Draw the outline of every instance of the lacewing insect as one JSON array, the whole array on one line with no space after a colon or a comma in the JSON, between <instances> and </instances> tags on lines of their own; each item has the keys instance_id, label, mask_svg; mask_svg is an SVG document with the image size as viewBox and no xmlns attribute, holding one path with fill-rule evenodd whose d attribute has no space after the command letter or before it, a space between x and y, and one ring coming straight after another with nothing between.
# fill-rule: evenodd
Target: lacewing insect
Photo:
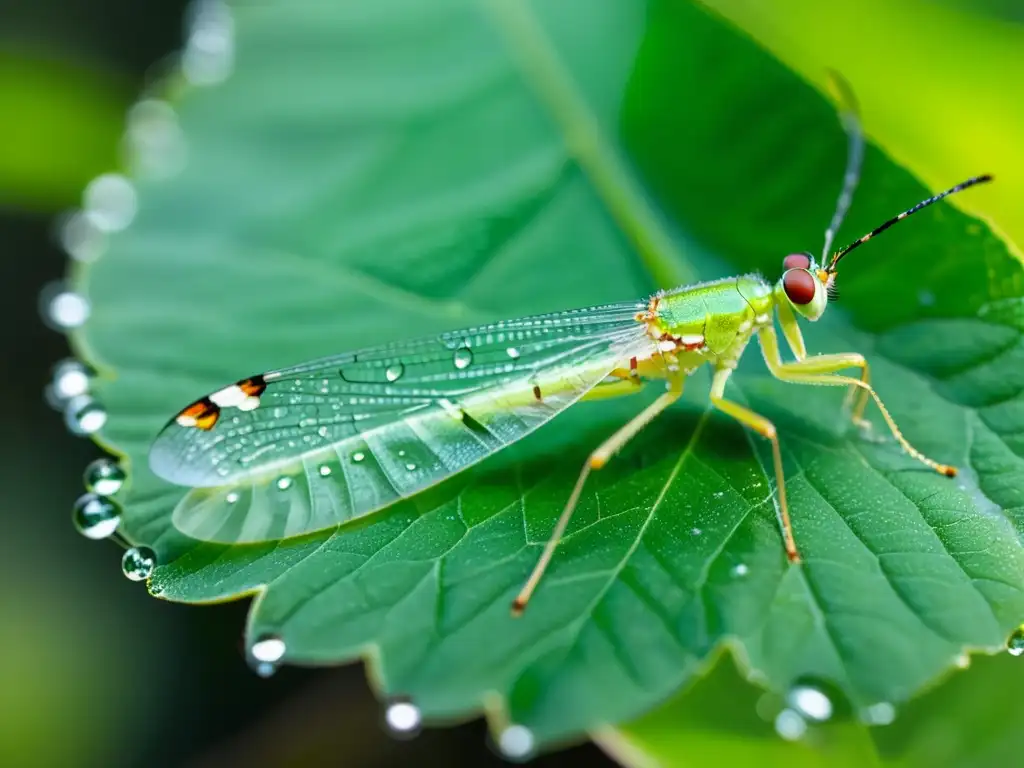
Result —
<instances>
[{"instance_id":1,"label":"lacewing insect","mask_svg":"<svg viewBox=\"0 0 1024 768\"><path fill-rule=\"evenodd\" d=\"M152 471L172 483L198 488L177 506L172 521L180 531L202 540L228 543L270 541L337 526L430 487L524 437L576 402L636 392L653 379L666 382L665 391L591 453L530 576L513 603L513 614L522 612L550 562L589 477L682 394L685 378L706 363L712 367L711 405L771 441L781 531L788 560L801 562L790 519L781 455L775 427L768 419L726 397L726 383L749 342L756 336L769 371L783 382L847 387L853 423L861 425L869 398L876 404L894 438L908 454L936 472L952 477L957 471L922 454L905 439L871 384L867 360L856 352L808 356L797 319L818 320L836 294L837 267L849 253L899 221L946 196L991 179L988 175L971 178L912 207L828 257L858 181L864 142L854 109L842 112L850 146L844 182L819 261L806 252L784 256L781 277L774 284L754 273L658 292L650 298L534 316L360 350L246 378L187 405L158 435L149 454ZM775 315L795 360L783 362L775 326ZM850 368L860 375L841 375Z\"/></svg>"}]
</instances>

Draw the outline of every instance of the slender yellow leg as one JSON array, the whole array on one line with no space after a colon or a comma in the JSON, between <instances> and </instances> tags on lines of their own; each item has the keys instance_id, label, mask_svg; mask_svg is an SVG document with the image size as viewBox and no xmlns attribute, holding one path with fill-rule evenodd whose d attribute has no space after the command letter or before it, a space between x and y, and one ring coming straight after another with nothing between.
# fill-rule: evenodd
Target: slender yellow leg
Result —
<instances>
[{"instance_id":1,"label":"slender yellow leg","mask_svg":"<svg viewBox=\"0 0 1024 768\"><path fill-rule=\"evenodd\" d=\"M824 355L788 363L782 361L775 332L770 325L759 330L759 339L767 366L774 376L782 381L816 385L857 387L865 392L864 403L868 395L874 400L895 439L908 454L937 472L949 477L956 476L956 468L935 461L921 453L906 440L878 395L868 381L867 365L862 356L855 353L832 355ZM863 371L861 379L840 375L836 372L849 367L861 367ZM862 420L863 408L863 404L855 412L855 419Z\"/></svg>"},{"instance_id":2,"label":"slender yellow leg","mask_svg":"<svg viewBox=\"0 0 1024 768\"><path fill-rule=\"evenodd\" d=\"M669 406L681 397L683 386L683 377L677 377L670 380L668 389L603 443L589 456L582 469L572 492L531 574L512 604L512 616L521 615L546 570L563 535L580 497L587 478L592 470L599 470L605 466L610 458Z\"/></svg>"},{"instance_id":3,"label":"slender yellow leg","mask_svg":"<svg viewBox=\"0 0 1024 768\"><path fill-rule=\"evenodd\" d=\"M806 349L801 331L792 309L784 303L779 303L776 308L784 336L797 361L802 363L806 358ZM836 372L848 367L861 368L861 381L870 385L869 367L865 358L858 353L820 355L813 359L819 364L824 364L830 372ZM848 391L843 404L844 411L852 402L851 419L856 426L863 427L870 425L862 418L869 395L867 391L858 385L851 385Z\"/></svg>"},{"instance_id":4,"label":"slender yellow leg","mask_svg":"<svg viewBox=\"0 0 1024 768\"><path fill-rule=\"evenodd\" d=\"M787 557L791 563L799 563L801 559L795 541L789 516L781 453L775 426L766 418L739 404L724 398L724 390L728 379L732 373L732 369L722 368L715 371L711 386L710 399L713 406L769 440L771 444L784 541Z\"/></svg>"}]
</instances>

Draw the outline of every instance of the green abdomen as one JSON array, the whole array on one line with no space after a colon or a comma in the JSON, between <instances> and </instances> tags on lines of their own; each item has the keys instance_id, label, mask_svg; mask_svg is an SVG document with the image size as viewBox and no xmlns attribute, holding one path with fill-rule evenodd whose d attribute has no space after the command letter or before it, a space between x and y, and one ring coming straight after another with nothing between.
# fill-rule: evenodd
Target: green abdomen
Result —
<instances>
[{"instance_id":1,"label":"green abdomen","mask_svg":"<svg viewBox=\"0 0 1024 768\"><path fill-rule=\"evenodd\" d=\"M666 332L685 341L693 341L702 336L706 356L715 361L725 363L735 362L756 326L769 322L772 307L771 286L758 275L744 275L672 290L663 295L657 309L658 319Z\"/></svg>"}]
</instances>

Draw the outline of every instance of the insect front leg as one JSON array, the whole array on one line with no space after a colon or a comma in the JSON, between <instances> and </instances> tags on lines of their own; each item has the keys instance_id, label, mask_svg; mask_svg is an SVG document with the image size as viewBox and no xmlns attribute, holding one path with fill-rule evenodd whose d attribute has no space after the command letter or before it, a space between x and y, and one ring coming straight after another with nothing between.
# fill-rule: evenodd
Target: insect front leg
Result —
<instances>
[{"instance_id":1,"label":"insect front leg","mask_svg":"<svg viewBox=\"0 0 1024 768\"><path fill-rule=\"evenodd\" d=\"M788 363L782 361L774 329L769 325L759 331L758 337L767 366L772 374L780 380L795 383L832 386L849 386L861 389L864 393L863 401L869 396L874 400L895 439L908 454L935 471L949 477L956 476L956 468L935 461L919 451L905 438L882 401L869 382L867 376L867 363L861 355L855 353L824 355ZM861 367L863 372L861 379L840 375L838 372L851 367ZM854 411L858 419L862 420L863 406Z\"/></svg>"},{"instance_id":2,"label":"insect front leg","mask_svg":"<svg viewBox=\"0 0 1024 768\"><path fill-rule=\"evenodd\" d=\"M799 563L801 559L796 544L789 516L781 454L776 428L771 421L746 407L724 397L724 390L728 379L733 371L728 368L722 368L715 371L711 385L710 398L712 405L717 409L730 416L770 441L772 449L775 476L784 541L787 557L790 562Z\"/></svg>"},{"instance_id":3,"label":"insect front leg","mask_svg":"<svg viewBox=\"0 0 1024 768\"><path fill-rule=\"evenodd\" d=\"M859 428L864 429L871 427L863 416L870 393L862 385L870 386L870 376L869 365L865 358L858 353L841 353L816 356L812 360L818 366L824 365L828 371L835 372L852 367L861 369L860 381L863 383L850 385L843 403L844 411L853 404L850 414L852 422ZM807 359L806 350L800 327L791 309L786 304L778 304L777 312L784 336L797 361L801 363ZM779 354L779 364L790 365L782 362Z\"/></svg>"},{"instance_id":4,"label":"insect front leg","mask_svg":"<svg viewBox=\"0 0 1024 768\"><path fill-rule=\"evenodd\" d=\"M669 380L668 389L643 410L623 426L592 452L582 468L572 492L531 574L512 604L512 616L521 615L542 577L566 529L572 514L578 503L585 483L591 471L602 469L611 457L616 453L662 412L682 396L684 377L677 374Z\"/></svg>"}]
</instances>

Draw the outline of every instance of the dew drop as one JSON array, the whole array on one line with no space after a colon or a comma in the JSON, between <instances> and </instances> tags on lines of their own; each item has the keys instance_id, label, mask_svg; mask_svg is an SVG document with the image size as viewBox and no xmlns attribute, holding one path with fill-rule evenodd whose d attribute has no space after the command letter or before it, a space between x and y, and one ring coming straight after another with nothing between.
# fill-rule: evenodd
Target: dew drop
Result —
<instances>
[{"instance_id":1,"label":"dew drop","mask_svg":"<svg viewBox=\"0 0 1024 768\"><path fill-rule=\"evenodd\" d=\"M51 387L52 392L60 405L70 399L87 393L90 381L88 369L83 363L75 359L67 359L54 366Z\"/></svg>"},{"instance_id":2,"label":"dew drop","mask_svg":"<svg viewBox=\"0 0 1024 768\"><path fill-rule=\"evenodd\" d=\"M222 0L201 0L193 6L190 32L181 59L182 72L188 81L196 85L213 85L224 81L232 72L234 60L234 21L229 8Z\"/></svg>"},{"instance_id":3,"label":"dew drop","mask_svg":"<svg viewBox=\"0 0 1024 768\"><path fill-rule=\"evenodd\" d=\"M83 479L86 490L101 496L111 496L117 493L122 487L126 478L126 474L122 467L115 461L104 457L95 460L86 467Z\"/></svg>"},{"instance_id":4,"label":"dew drop","mask_svg":"<svg viewBox=\"0 0 1024 768\"><path fill-rule=\"evenodd\" d=\"M82 436L93 434L102 428L106 422L107 416L106 410L88 395L81 395L68 400L64 412L65 422L70 431L74 434Z\"/></svg>"},{"instance_id":5,"label":"dew drop","mask_svg":"<svg viewBox=\"0 0 1024 768\"><path fill-rule=\"evenodd\" d=\"M144 581L150 577L156 564L156 555L152 549L144 546L127 549L122 558L122 570L125 576L133 581Z\"/></svg>"},{"instance_id":6,"label":"dew drop","mask_svg":"<svg viewBox=\"0 0 1024 768\"><path fill-rule=\"evenodd\" d=\"M330 476L332 471L329 465L324 464L319 466L318 470L320 477L326 477Z\"/></svg>"},{"instance_id":7,"label":"dew drop","mask_svg":"<svg viewBox=\"0 0 1024 768\"><path fill-rule=\"evenodd\" d=\"M40 297L40 310L44 320L53 328L57 330L65 331L81 327L87 320L91 311L90 303L83 295L58 285L49 285L42 290Z\"/></svg>"},{"instance_id":8,"label":"dew drop","mask_svg":"<svg viewBox=\"0 0 1024 768\"><path fill-rule=\"evenodd\" d=\"M237 491L232 491L226 494L225 499L226 503L230 504L234 504L238 502L240 495Z\"/></svg>"},{"instance_id":9,"label":"dew drop","mask_svg":"<svg viewBox=\"0 0 1024 768\"><path fill-rule=\"evenodd\" d=\"M802 738L805 734L807 730L807 722L802 718L800 714L791 709L784 709L777 714L774 723L774 727L778 735L782 738L788 741L796 741Z\"/></svg>"},{"instance_id":10,"label":"dew drop","mask_svg":"<svg viewBox=\"0 0 1024 768\"><path fill-rule=\"evenodd\" d=\"M394 382L400 379L404 372L404 366L401 362L388 366L385 372L386 379L390 382Z\"/></svg>"},{"instance_id":11,"label":"dew drop","mask_svg":"<svg viewBox=\"0 0 1024 768\"><path fill-rule=\"evenodd\" d=\"M456 368L460 370L466 369L473 361L472 351L465 347L461 347L456 349L453 355L453 361Z\"/></svg>"},{"instance_id":12,"label":"dew drop","mask_svg":"<svg viewBox=\"0 0 1024 768\"><path fill-rule=\"evenodd\" d=\"M290 488L293 482L291 478L287 476L282 476L276 480L276 485L279 490L284 491Z\"/></svg>"},{"instance_id":13,"label":"dew drop","mask_svg":"<svg viewBox=\"0 0 1024 768\"><path fill-rule=\"evenodd\" d=\"M133 184L123 175L109 172L94 179L86 187L83 194L83 209L90 222L101 232L111 233L125 229L134 218L138 207L137 195Z\"/></svg>"},{"instance_id":14,"label":"dew drop","mask_svg":"<svg viewBox=\"0 0 1024 768\"><path fill-rule=\"evenodd\" d=\"M152 178L169 178L184 166L187 148L175 111L167 102L156 99L143 99L132 106L128 112L126 123L125 143L134 175Z\"/></svg>"},{"instance_id":15,"label":"dew drop","mask_svg":"<svg viewBox=\"0 0 1024 768\"><path fill-rule=\"evenodd\" d=\"M417 465L413 462L409 462L405 464L405 466L406 470L412 472L410 471L414 471L417 469Z\"/></svg>"},{"instance_id":16,"label":"dew drop","mask_svg":"<svg viewBox=\"0 0 1024 768\"><path fill-rule=\"evenodd\" d=\"M750 568L745 564L741 563L734 566L731 570L731 574L735 577L742 577L748 574Z\"/></svg>"},{"instance_id":17,"label":"dew drop","mask_svg":"<svg viewBox=\"0 0 1024 768\"><path fill-rule=\"evenodd\" d=\"M1016 629L1009 637L1007 641L1007 651L1013 656L1019 656L1024 655L1024 625Z\"/></svg>"},{"instance_id":18,"label":"dew drop","mask_svg":"<svg viewBox=\"0 0 1024 768\"><path fill-rule=\"evenodd\" d=\"M861 714L861 719L865 724L873 726L883 726L891 724L895 720L896 712L895 708L891 703L883 701L876 703L865 708Z\"/></svg>"},{"instance_id":19,"label":"dew drop","mask_svg":"<svg viewBox=\"0 0 1024 768\"><path fill-rule=\"evenodd\" d=\"M360 452L353 453L351 458L354 463L361 463L365 458L365 453Z\"/></svg>"},{"instance_id":20,"label":"dew drop","mask_svg":"<svg viewBox=\"0 0 1024 768\"><path fill-rule=\"evenodd\" d=\"M519 359L521 354L518 348L514 347L509 347L506 351L509 357L514 360Z\"/></svg>"},{"instance_id":21,"label":"dew drop","mask_svg":"<svg viewBox=\"0 0 1024 768\"><path fill-rule=\"evenodd\" d=\"M317 433L320 437L324 438L328 437L329 433L329 428L326 426L321 426L317 429Z\"/></svg>"},{"instance_id":22,"label":"dew drop","mask_svg":"<svg viewBox=\"0 0 1024 768\"><path fill-rule=\"evenodd\" d=\"M699 528L696 527L692 528L690 532L692 536L699 536L702 534L702 530Z\"/></svg>"},{"instance_id":23,"label":"dew drop","mask_svg":"<svg viewBox=\"0 0 1024 768\"><path fill-rule=\"evenodd\" d=\"M74 503L72 517L75 528L84 536L90 539L97 540L105 539L115 533L120 523L122 510L115 502L95 493L86 493Z\"/></svg>"},{"instance_id":24,"label":"dew drop","mask_svg":"<svg viewBox=\"0 0 1024 768\"><path fill-rule=\"evenodd\" d=\"M521 760L527 758L534 752L535 740L533 733L523 725L514 724L505 728L498 737L498 748L505 757L514 760Z\"/></svg>"},{"instance_id":25,"label":"dew drop","mask_svg":"<svg viewBox=\"0 0 1024 768\"><path fill-rule=\"evenodd\" d=\"M97 227L85 212L77 211L65 216L58 225L57 236L61 246L72 259L85 263L92 262L99 258L106 244L106 234Z\"/></svg>"},{"instance_id":26,"label":"dew drop","mask_svg":"<svg viewBox=\"0 0 1024 768\"><path fill-rule=\"evenodd\" d=\"M962 653L954 658L953 662L958 668L962 669L966 669L970 667L971 661L970 656L966 653Z\"/></svg>"},{"instance_id":27,"label":"dew drop","mask_svg":"<svg viewBox=\"0 0 1024 768\"><path fill-rule=\"evenodd\" d=\"M253 660L259 663L276 664L283 658L287 650L286 644L280 636L272 634L264 634L257 637L250 648L250 654Z\"/></svg>"},{"instance_id":28,"label":"dew drop","mask_svg":"<svg viewBox=\"0 0 1024 768\"><path fill-rule=\"evenodd\" d=\"M415 735L422 723L422 714L419 708L408 699L397 699L389 703L385 711L385 721L388 728L394 735L401 736Z\"/></svg>"},{"instance_id":29,"label":"dew drop","mask_svg":"<svg viewBox=\"0 0 1024 768\"><path fill-rule=\"evenodd\" d=\"M834 710L832 701L822 688L809 681L802 681L795 683L786 693L786 704L803 719L815 722L825 722L831 718Z\"/></svg>"}]
</instances>

